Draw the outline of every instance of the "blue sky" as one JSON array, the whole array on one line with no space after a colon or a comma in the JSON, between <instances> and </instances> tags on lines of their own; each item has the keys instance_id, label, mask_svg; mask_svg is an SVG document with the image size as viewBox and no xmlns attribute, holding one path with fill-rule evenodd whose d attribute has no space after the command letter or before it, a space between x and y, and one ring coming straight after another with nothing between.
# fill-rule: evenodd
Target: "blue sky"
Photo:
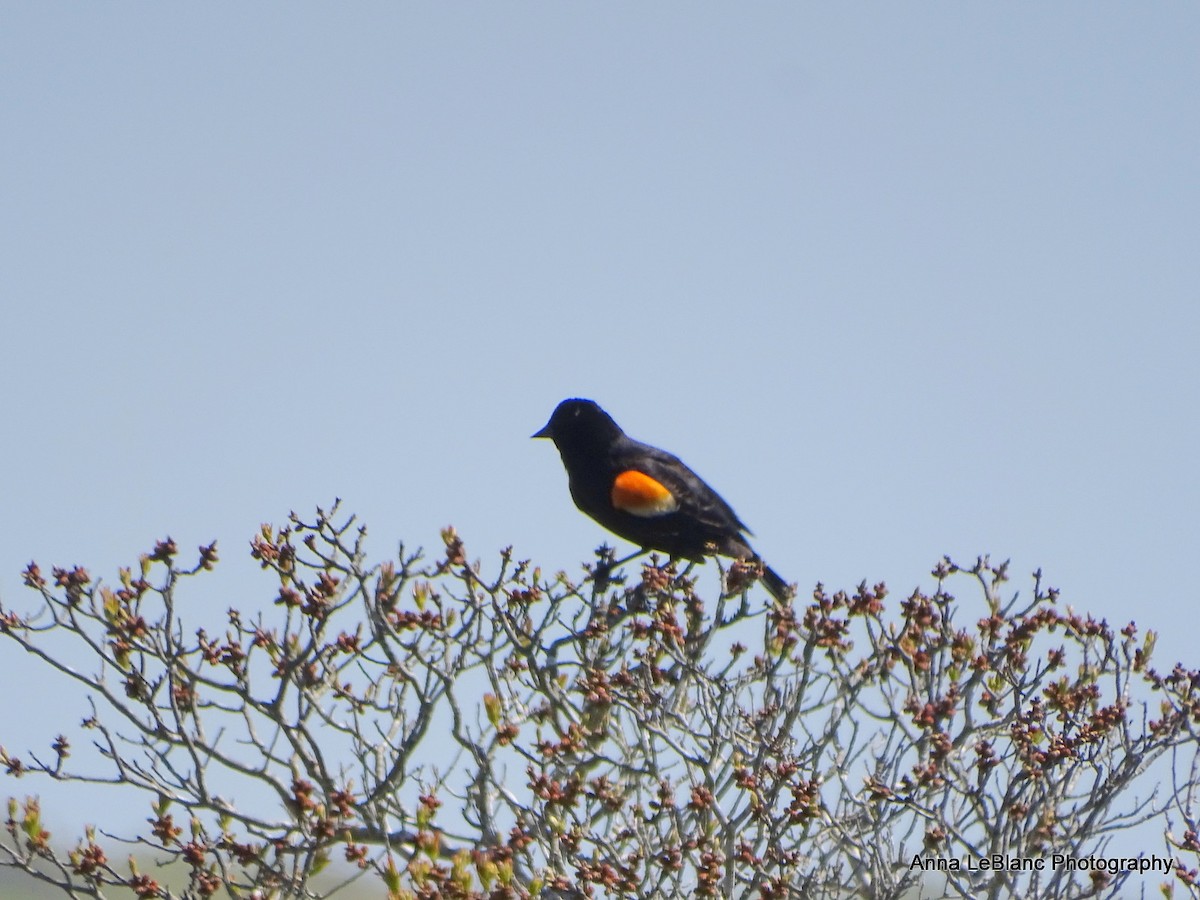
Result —
<instances>
[{"instance_id":1,"label":"blue sky","mask_svg":"<svg viewBox=\"0 0 1200 900\"><path fill-rule=\"evenodd\" d=\"M195 615L268 606L273 592L246 555L256 525L341 498L369 524L376 559L404 543L437 548L439 528L453 523L488 565L505 544L549 568L575 568L606 535L572 507L554 448L527 440L564 396L594 397L634 436L673 450L720 490L755 531L760 552L801 590L885 579L899 596L924 583L939 555L1012 557L1019 590L1038 566L1074 607L1160 631L1159 664L1196 659L1190 574L1197 555L1200 292L1200 7L1189 4L308 4L40 4L0 8L0 262L3 455L0 599L19 610L32 603L18 577L25 563L80 564L109 577L168 532L185 547L219 539L224 564L194 595ZM80 699L47 684L45 704L11 693L0 698L7 745L44 745L83 713ZM9 678L37 671L7 651L0 666Z\"/></svg>"}]
</instances>

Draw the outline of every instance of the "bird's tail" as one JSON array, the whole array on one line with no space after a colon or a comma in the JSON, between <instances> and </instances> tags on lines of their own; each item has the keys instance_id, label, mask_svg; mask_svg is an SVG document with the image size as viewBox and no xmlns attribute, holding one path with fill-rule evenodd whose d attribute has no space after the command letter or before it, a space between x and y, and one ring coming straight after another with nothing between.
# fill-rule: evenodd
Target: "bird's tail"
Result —
<instances>
[{"instance_id":1,"label":"bird's tail","mask_svg":"<svg viewBox=\"0 0 1200 900\"><path fill-rule=\"evenodd\" d=\"M795 594L794 590L776 571L772 569L752 547L739 535L736 540L727 541L721 549L722 554L762 567L760 579L764 586L776 601L782 604L787 604Z\"/></svg>"},{"instance_id":2,"label":"bird's tail","mask_svg":"<svg viewBox=\"0 0 1200 900\"><path fill-rule=\"evenodd\" d=\"M795 592L782 577L758 557L758 562L763 566L763 572L761 581L773 598L780 603L787 603Z\"/></svg>"}]
</instances>

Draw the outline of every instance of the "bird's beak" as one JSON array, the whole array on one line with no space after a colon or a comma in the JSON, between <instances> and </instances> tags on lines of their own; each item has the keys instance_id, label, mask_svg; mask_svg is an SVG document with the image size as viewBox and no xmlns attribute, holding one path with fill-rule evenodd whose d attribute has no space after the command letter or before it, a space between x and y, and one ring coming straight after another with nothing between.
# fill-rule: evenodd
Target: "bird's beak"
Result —
<instances>
[{"instance_id":1,"label":"bird's beak","mask_svg":"<svg viewBox=\"0 0 1200 900\"><path fill-rule=\"evenodd\" d=\"M545 438L547 439L552 438L552 434L550 432L550 424L549 423L541 429L530 436L533 439Z\"/></svg>"}]
</instances>

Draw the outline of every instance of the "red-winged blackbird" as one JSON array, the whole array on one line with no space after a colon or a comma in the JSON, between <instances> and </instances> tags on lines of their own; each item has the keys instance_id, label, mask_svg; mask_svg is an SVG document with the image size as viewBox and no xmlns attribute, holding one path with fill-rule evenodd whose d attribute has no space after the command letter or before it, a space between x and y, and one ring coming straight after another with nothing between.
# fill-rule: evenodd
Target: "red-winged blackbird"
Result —
<instances>
[{"instance_id":1,"label":"red-winged blackbird","mask_svg":"<svg viewBox=\"0 0 1200 900\"><path fill-rule=\"evenodd\" d=\"M547 424L531 437L551 439L559 451L569 479L570 493L577 507L613 533L642 547L700 563L705 556L718 555L763 563L743 536L750 531L721 497L673 454L629 438L608 414L590 399L567 399L558 405ZM790 596L790 590L782 578L764 563L762 580L771 594L782 602Z\"/></svg>"}]
</instances>

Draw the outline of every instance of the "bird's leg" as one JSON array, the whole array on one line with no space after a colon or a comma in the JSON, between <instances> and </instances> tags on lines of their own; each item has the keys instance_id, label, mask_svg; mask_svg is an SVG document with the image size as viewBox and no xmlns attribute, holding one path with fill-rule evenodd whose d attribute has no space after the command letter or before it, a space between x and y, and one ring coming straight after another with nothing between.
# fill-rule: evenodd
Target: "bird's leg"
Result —
<instances>
[{"instance_id":1,"label":"bird's leg","mask_svg":"<svg viewBox=\"0 0 1200 900\"><path fill-rule=\"evenodd\" d=\"M639 557L647 554L651 552L650 548L643 547L623 558L612 563L613 567L621 566Z\"/></svg>"},{"instance_id":2,"label":"bird's leg","mask_svg":"<svg viewBox=\"0 0 1200 900\"><path fill-rule=\"evenodd\" d=\"M609 618L609 627L626 612L615 604L602 611L600 606L604 605L604 597L611 585L624 583L625 578L614 575L617 568L650 551L644 548L621 559L615 559L615 549L603 544L596 552L598 562L590 569L589 578L593 582L592 595L593 616L601 612ZM641 591L641 585L635 591Z\"/></svg>"},{"instance_id":3,"label":"bird's leg","mask_svg":"<svg viewBox=\"0 0 1200 900\"><path fill-rule=\"evenodd\" d=\"M621 566L649 552L648 548L643 548L619 560L615 559L615 549L603 544L597 551L598 562L592 571L591 576L595 584L594 590L601 594L605 593L612 582L616 580L613 576L614 571Z\"/></svg>"}]
</instances>

